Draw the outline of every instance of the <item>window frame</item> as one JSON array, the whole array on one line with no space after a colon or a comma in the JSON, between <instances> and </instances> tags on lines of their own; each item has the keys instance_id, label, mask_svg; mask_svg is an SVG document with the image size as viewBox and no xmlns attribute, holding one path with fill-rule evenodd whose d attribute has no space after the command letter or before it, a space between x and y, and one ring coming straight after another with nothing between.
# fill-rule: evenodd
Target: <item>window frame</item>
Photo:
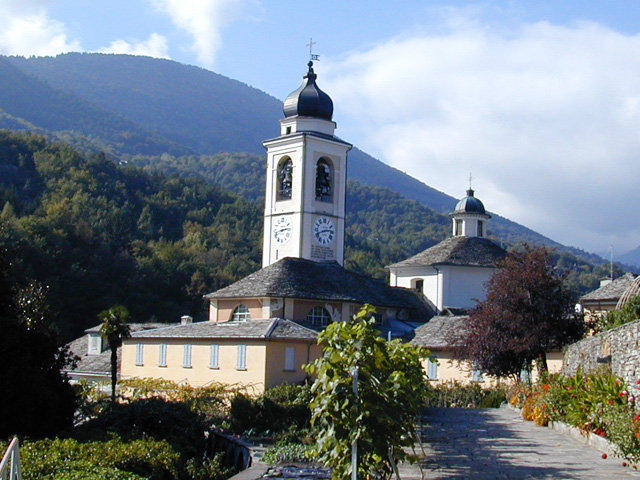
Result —
<instances>
[{"instance_id":1,"label":"window frame","mask_svg":"<svg viewBox=\"0 0 640 480\"><path fill-rule=\"evenodd\" d=\"M167 367L167 345L168 344L164 343L159 344L158 362L158 366L161 367Z\"/></svg>"},{"instance_id":2,"label":"window frame","mask_svg":"<svg viewBox=\"0 0 640 480\"><path fill-rule=\"evenodd\" d=\"M210 347L210 359L209 368L214 369L219 369L219 344L211 344Z\"/></svg>"},{"instance_id":3,"label":"window frame","mask_svg":"<svg viewBox=\"0 0 640 480\"><path fill-rule=\"evenodd\" d=\"M237 344L237 357L236 370L242 371L246 371L247 369L246 353L247 353L247 344Z\"/></svg>"},{"instance_id":4,"label":"window frame","mask_svg":"<svg viewBox=\"0 0 640 480\"><path fill-rule=\"evenodd\" d=\"M192 368L192 344L188 343L183 344L183 362L182 367L185 368Z\"/></svg>"}]
</instances>

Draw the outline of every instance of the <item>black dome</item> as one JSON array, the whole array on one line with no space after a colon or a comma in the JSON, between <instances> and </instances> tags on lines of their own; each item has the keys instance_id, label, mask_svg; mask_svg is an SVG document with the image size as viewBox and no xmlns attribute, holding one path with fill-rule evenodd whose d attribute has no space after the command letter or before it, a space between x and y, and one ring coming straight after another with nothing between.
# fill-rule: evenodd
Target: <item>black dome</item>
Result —
<instances>
[{"instance_id":1,"label":"black dome","mask_svg":"<svg viewBox=\"0 0 640 480\"><path fill-rule=\"evenodd\" d=\"M283 104L283 109L285 117L299 116L320 118L331 121L333 112L333 103L330 97L318 88L316 81L317 76L312 67L314 62L307 63L309 68L301 86L287 97Z\"/></svg>"},{"instance_id":2,"label":"black dome","mask_svg":"<svg viewBox=\"0 0 640 480\"><path fill-rule=\"evenodd\" d=\"M470 188L467 192L467 196L460 200L457 204L453 213L465 213L482 214L482 215L486 214L484 206L482 202L478 199L474 197L474 191Z\"/></svg>"}]
</instances>

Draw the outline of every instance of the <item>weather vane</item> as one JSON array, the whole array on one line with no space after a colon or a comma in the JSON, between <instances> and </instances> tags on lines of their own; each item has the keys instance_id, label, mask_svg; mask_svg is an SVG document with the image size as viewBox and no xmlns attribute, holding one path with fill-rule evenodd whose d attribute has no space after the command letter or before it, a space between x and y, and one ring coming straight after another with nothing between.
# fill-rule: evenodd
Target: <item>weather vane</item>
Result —
<instances>
[{"instance_id":1,"label":"weather vane","mask_svg":"<svg viewBox=\"0 0 640 480\"><path fill-rule=\"evenodd\" d=\"M317 61L319 61L320 54L313 54L313 50L312 52L313 47L316 43L317 42L313 42L312 38L310 38L310 42L306 45L309 47L310 60L312 61L316 60Z\"/></svg>"}]
</instances>

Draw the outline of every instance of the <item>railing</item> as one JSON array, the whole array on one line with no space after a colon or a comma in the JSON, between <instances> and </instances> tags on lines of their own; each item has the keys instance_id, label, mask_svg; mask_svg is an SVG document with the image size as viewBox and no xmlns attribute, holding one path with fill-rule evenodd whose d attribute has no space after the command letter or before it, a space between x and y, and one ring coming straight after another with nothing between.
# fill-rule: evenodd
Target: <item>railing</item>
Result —
<instances>
[{"instance_id":1,"label":"railing","mask_svg":"<svg viewBox=\"0 0 640 480\"><path fill-rule=\"evenodd\" d=\"M19 442L17 437L15 437L11 442L0 463L0 480L22 480L22 476L20 459L19 448ZM9 473L9 477L7 477L7 473Z\"/></svg>"}]
</instances>

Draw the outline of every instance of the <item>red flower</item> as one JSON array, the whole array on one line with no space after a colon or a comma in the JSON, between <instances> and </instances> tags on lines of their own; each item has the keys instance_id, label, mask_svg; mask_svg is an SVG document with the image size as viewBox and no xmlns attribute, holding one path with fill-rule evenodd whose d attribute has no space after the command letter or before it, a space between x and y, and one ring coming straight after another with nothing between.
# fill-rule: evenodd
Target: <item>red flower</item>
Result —
<instances>
[{"instance_id":1,"label":"red flower","mask_svg":"<svg viewBox=\"0 0 640 480\"><path fill-rule=\"evenodd\" d=\"M636 414L633 418L634 421L636 421L640 420L640 413L638 414Z\"/></svg>"},{"instance_id":2,"label":"red flower","mask_svg":"<svg viewBox=\"0 0 640 480\"><path fill-rule=\"evenodd\" d=\"M606 459L607 458L607 454L605 453L604 453L601 455L602 459Z\"/></svg>"},{"instance_id":3,"label":"red flower","mask_svg":"<svg viewBox=\"0 0 640 480\"><path fill-rule=\"evenodd\" d=\"M636 437L640 438L640 432L638 432L637 434L636 432Z\"/></svg>"}]
</instances>

